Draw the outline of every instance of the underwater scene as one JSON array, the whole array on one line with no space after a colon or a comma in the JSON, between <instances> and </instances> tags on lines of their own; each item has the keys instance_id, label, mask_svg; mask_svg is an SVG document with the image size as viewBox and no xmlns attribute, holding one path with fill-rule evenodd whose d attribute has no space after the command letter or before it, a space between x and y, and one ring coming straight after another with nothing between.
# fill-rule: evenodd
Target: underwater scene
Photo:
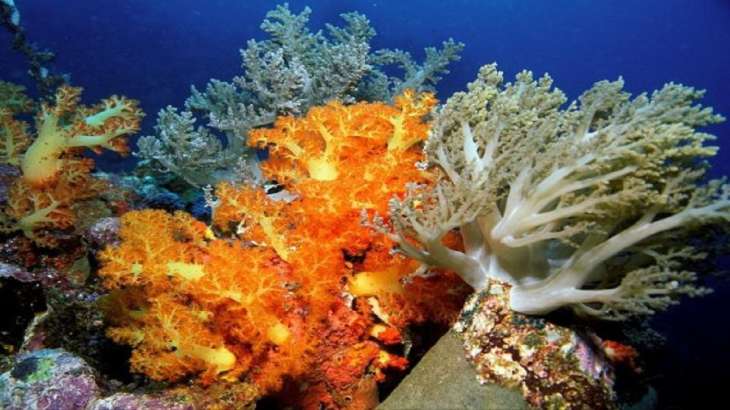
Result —
<instances>
[{"instance_id":1,"label":"underwater scene","mask_svg":"<svg viewBox=\"0 0 730 410\"><path fill-rule=\"evenodd\" d=\"M87 410L302 409L307 410L730 409L730 257L730 123L730 3L724 0L419 0L247 0L0 0L0 410Z\"/></svg>"}]
</instances>

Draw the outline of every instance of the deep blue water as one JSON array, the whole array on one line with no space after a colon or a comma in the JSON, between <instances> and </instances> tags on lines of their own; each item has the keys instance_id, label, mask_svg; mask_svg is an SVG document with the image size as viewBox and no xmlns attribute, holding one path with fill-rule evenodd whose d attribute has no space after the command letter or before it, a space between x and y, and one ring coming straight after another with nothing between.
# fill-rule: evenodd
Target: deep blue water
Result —
<instances>
[{"instance_id":1,"label":"deep blue water","mask_svg":"<svg viewBox=\"0 0 730 410\"><path fill-rule=\"evenodd\" d=\"M367 15L378 32L373 47L403 48L421 58L423 47L438 44L449 36L467 44L462 58L438 87L442 99L472 80L480 65L496 60L509 77L525 67L539 74L547 71L572 99L598 79L624 77L629 91L650 91L671 80L707 89L705 104L730 117L730 3L726 0L454 0L292 1L288 3L295 12L307 5L313 8L312 27L338 21L338 14L355 9ZM210 77L227 80L240 72L239 50L248 38L260 38L259 22L277 2L258 0L16 0L22 14L22 21L32 40L58 53L56 69L72 74L73 84L84 86L87 103L117 92L140 100L147 115L142 133L150 133L157 111L166 104L181 106L192 83L203 87ZM727 284L721 284L719 293L699 300L689 301L658 320L657 326L671 337L665 370L658 380L666 407L675 400L687 407L696 397L721 397L730 363L730 327ZM0 32L0 79L28 84L23 61L9 49L9 36ZM720 153L715 162L714 175L730 175L730 122L709 129L719 137ZM102 168L117 169L130 164L106 155Z\"/></svg>"}]
</instances>

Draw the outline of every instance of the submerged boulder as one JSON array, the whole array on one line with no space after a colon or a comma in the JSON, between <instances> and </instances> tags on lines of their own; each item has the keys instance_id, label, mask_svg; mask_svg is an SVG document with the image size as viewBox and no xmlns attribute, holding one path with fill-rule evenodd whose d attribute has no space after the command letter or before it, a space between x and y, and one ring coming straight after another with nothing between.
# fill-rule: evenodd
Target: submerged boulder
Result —
<instances>
[{"instance_id":1,"label":"submerged boulder","mask_svg":"<svg viewBox=\"0 0 730 410\"><path fill-rule=\"evenodd\" d=\"M97 384L93 369L82 359L68 352L57 349L43 349L19 355L16 359L15 363L11 370L0 375L0 408L8 410L23 410L27 409L50 410L72 410L83 409L99 397L100 389Z\"/></svg>"}]
</instances>

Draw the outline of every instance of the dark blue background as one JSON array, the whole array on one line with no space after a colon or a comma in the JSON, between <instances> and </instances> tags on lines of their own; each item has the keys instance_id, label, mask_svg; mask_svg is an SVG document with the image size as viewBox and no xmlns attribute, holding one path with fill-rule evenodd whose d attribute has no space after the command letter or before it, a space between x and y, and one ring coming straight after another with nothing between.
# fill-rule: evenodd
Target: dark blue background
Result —
<instances>
[{"instance_id":1,"label":"dark blue background","mask_svg":"<svg viewBox=\"0 0 730 410\"><path fill-rule=\"evenodd\" d=\"M453 66L452 74L441 83L438 91L443 99L473 79L479 66L496 60L510 77L523 68L549 73L572 99L598 79L624 77L629 90L636 92L656 89L669 80L708 89L704 103L730 116L730 3L725 0L429 0L290 1L291 8L297 12L306 5L313 7L312 26L320 29L324 22L338 22L338 14L355 9L367 15L378 32L374 47L403 48L422 58L422 48L452 37L467 44L462 61ZM158 109L168 104L181 106L192 83L202 87L210 77L228 80L240 72L239 50L248 38L261 38L260 23L266 11L278 3L260 0L16 0L30 38L58 53L56 68L72 74L73 83L85 87L84 101L91 103L114 92L141 100L146 113L143 133L149 133ZM666 358L666 367L655 383L660 386L664 409L675 403L687 408L696 399L722 398L730 362L730 309L723 299L729 294L726 283L719 285L726 290L700 300L686 302L658 320L657 326L670 336L670 349ZM0 79L26 83L24 62L7 47L0 47ZM714 175L730 174L730 123L710 128L721 140L717 143L723 148L715 162ZM115 169L128 164L106 155L102 168ZM0 45L10 44L8 35L0 32Z\"/></svg>"}]
</instances>

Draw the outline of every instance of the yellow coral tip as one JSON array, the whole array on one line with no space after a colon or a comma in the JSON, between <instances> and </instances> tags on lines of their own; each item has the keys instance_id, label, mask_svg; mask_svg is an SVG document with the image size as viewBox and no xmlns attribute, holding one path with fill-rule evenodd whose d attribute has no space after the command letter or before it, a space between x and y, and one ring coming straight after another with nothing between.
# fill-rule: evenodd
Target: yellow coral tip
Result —
<instances>
[{"instance_id":1,"label":"yellow coral tip","mask_svg":"<svg viewBox=\"0 0 730 410\"><path fill-rule=\"evenodd\" d=\"M281 345L285 343L289 338L291 333L288 328L288 327L281 323L278 323L268 328L267 335L270 341L277 345Z\"/></svg>"},{"instance_id":2,"label":"yellow coral tip","mask_svg":"<svg viewBox=\"0 0 730 410\"><path fill-rule=\"evenodd\" d=\"M384 293L401 293L403 288L399 281L398 271L392 271L368 272L360 272L350 279L348 288L351 293L356 296L365 296L376 295Z\"/></svg>"},{"instance_id":3,"label":"yellow coral tip","mask_svg":"<svg viewBox=\"0 0 730 410\"><path fill-rule=\"evenodd\" d=\"M204 235L205 239L210 241L214 240L218 239L217 238L213 230L210 226L207 226L205 230Z\"/></svg>"},{"instance_id":4,"label":"yellow coral tip","mask_svg":"<svg viewBox=\"0 0 730 410\"><path fill-rule=\"evenodd\" d=\"M371 328L370 332L370 336L377 338L380 334L386 330L387 330L387 327L382 324L376 324Z\"/></svg>"},{"instance_id":5,"label":"yellow coral tip","mask_svg":"<svg viewBox=\"0 0 730 410\"><path fill-rule=\"evenodd\" d=\"M176 276L186 280L196 280L202 277L205 273L202 265L180 262L168 262L167 264L168 274L171 276Z\"/></svg>"}]
</instances>

